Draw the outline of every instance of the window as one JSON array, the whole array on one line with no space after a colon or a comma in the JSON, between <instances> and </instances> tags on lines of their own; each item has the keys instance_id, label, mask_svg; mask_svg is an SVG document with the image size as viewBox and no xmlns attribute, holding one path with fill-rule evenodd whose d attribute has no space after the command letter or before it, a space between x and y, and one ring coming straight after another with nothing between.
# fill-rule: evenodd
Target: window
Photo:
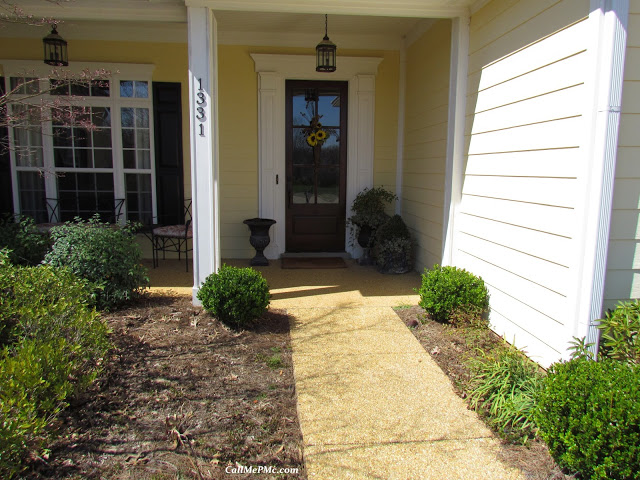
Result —
<instances>
[{"instance_id":1,"label":"window","mask_svg":"<svg viewBox=\"0 0 640 480\"><path fill-rule=\"evenodd\" d=\"M14 203L19 213L33 216L37 222L72 220L76 216L88 218L97 212L104 221L129 220L151 224L156 216L152 105L149 90L150 81L128 76L121 80L119 72L107 79L88 81L62 80L40 80L30 77L8 75L6 79L7 85L23 96L21 102L12 106L13 115L21 118L21 122L11 130L10 139L12 143L11 156L16 174L14 180ZM63 116L75 119L74 126L58 118L45 120L40 106L42 97L62 106ZM54 210L57 218L50 218Z\"/></svg>"}]
</instances>

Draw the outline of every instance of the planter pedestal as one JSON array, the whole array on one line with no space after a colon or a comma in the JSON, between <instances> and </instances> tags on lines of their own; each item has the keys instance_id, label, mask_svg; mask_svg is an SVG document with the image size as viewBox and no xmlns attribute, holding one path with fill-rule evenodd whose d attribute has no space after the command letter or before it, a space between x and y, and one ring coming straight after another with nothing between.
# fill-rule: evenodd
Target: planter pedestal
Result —
<instances>
[{"instance_id":1,"label":"planter pedestal","mask_svg":"<svg viewBox=\"0 0 640 480\"><path fill-rule=\"evenodd\" d=\"M251 259L250 264L252 266L268 266L269 262L263 253L265 249L270 243L269 230L272 225L276 223L276 221L272 219L258 218L253 218L242 221L250 228L250 244L256 249L256 255Z\"/></svg>"},{"instance_id":2,"label":"planter pedestal","mask_svg":"<svg viewBox=\"0 0 640 480\"><path fill-rule=\"evenodd\" d=\"M357 261L359 265L371 265L375 264L375 260L370 256L370 244L371 238L373 234L373 230L369 225L359 226L359 231L357 239L358 243L363 249L363 256L358 259Z\"/></svg>"}]
</instances>

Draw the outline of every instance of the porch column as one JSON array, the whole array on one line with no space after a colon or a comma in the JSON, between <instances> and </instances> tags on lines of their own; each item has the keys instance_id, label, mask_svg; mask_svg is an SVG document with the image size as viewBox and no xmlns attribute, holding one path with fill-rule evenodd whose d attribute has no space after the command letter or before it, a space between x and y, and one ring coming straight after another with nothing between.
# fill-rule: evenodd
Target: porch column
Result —
<instances>
[{"instance_id":1,"label":"porch column","mask_svg":"<svg viewBox=\"0 0 640 480\"><path fill-rule=\"evenodd\" d=\"M469 29L470 17L463 16L453 19L452 26L450 66L449 99L447 146L445 176L445 187L443 221L443 247L441 264L446 266L455 264L454 254L455 226L456 211L461 201L464 172L466 103L469 54Z\"/></svg>"},{"instance_id":2,"label":"porch column","mask_svg":"<svg viewBox=\"0 0 640 480\"><path fill-rule=\"evenodd\" d=\"M216 22L212 11L206 7L188 7L188 30L190 129L192 206L193 244L193 269L194 275L193 298L194 304L199 304L196 295L200 286L208 276L219 268L221 262L219 222L219 177L217 85L217 47Z\"/></svg>"}]
</instances>

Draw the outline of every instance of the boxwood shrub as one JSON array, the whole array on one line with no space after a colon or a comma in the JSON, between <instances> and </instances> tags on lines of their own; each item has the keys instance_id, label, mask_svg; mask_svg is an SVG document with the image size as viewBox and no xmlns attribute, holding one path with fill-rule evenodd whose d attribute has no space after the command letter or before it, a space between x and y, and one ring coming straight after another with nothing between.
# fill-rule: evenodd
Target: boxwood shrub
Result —
<instances>
[{"instance_id":1,"label":"boxwood shrub","mask_svg":"<svg viewBox=\"0 0 640 480\"><path fill-rule=\"evenodd\" d=\"M597 327L601 330L600 354L617 360L630 362L640 364L640 301L634 300L635 301L621 302L613 311L609 311L604 318L600 320L600 325Z\"/></svg>"},{"instance_id":2,"label":"boxwood shrub","mask_svg":"<svg viewBox=\"0 0 640 480\"><path fill-rule=\"evenodd\" d=\"M28 217L20 217L16 219L12 216L5 216L0 219L0 249L7 249L10 261L17 265L35 265L41 263L50 246L48 237L42 234L38 231L32 218Z\"/></svg>"},{"instance_id":3,"label":"boxwood shrub","mask_svg":"<svg viewBox=\"0 0 640 480\"><path fill-rule=\"evenodd\" d=\"M208 276L197 293L197 297L202 303L204 309L218 318L222 322L235 326L244 326L264 314L269 303L269 290L266 280L259 272L251 268L240 268L224 265L217 272Z\"/></svg>"},{"instance_id":4,"label":"boxwood shrub","mask_svg":"<svg viewBox=\"0 0 640 480\"><path fill-rule=\"evenodd\" d=\"M56 267L68 267L75 275L88 281L93 288L92 294L99 309L111 309L135 297L150 284L146 269L141 263L141 250L135 238L133 227L115 228L111 224L102 223L96 216L87 221L78 218L73 222L68 222L51 230L53 241L52 250L45 256L45 262Z\"/></svg>"},{"instance_id":5,"label":"boxwood shrub","mask_svg":"<svg viewBox=\"0 0 640 480\"><path fill-rule=\"evenodd\" d=\"M98 374L110 345L107 326L94 309L89 307L90 293L86 284L67 269L42 265L35 267L23 267L12 265L5 250L0 252L0 478L12 478L23 469L23 460L32 452L38 453L46 444L48 436L52 433L50 427L58 412L66 406L69 397L84 390Z\"/></svg>"},{"instance_id":6,"label":"boxwood shrub","mask_svg":"<svg viewBox=\"0 0 640 480\"><path fill-rule=\"evenodd\" d=\"M560 466L579 473L580 478L625 480L640 479L640 379L640 366L605 358L596 363L585 357L579 357L568 362L555 364L551 367L538 396L536 418L541 437L547 444L552 455Z\"/></svg>"},{"instance_id":7,"label":"boxwood shrub","mask_svg":"<svg viewBox=\"0 0 640 480\"><path fill-rule=\"evenodd\" d=\"M464 314L470 318L471 323L477 323L481 318L488 308L489 296L483 280L467 271L453 266L441 266L436 264L431 270L425 269L422 278L422 283L419 291L420 299L419 304L430 316L434 320L440 322L447 322L453 314Z\"/></svg>"}]
</instances>

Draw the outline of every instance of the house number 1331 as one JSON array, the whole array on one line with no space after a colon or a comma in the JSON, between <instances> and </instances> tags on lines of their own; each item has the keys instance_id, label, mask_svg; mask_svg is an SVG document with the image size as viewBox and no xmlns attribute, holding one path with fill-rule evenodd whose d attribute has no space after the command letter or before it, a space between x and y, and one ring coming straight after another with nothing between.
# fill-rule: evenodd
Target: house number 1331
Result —
<instances>
[{"instance_id":1,"label":"house number 1331","mask_svg":"<svg viewBox=\"0 0 640 480\"><path fill-rule=\"evenodd\" d=\"M199 135L205 138L204 128L204 124L207 119L205 112L206 102L206 97L204 91L202 87L202 83L201 78L198 79L199 87L198 91L196 95L196 109L197 113L196 118L199 122Z\"/></svg>"}]
</instances>

